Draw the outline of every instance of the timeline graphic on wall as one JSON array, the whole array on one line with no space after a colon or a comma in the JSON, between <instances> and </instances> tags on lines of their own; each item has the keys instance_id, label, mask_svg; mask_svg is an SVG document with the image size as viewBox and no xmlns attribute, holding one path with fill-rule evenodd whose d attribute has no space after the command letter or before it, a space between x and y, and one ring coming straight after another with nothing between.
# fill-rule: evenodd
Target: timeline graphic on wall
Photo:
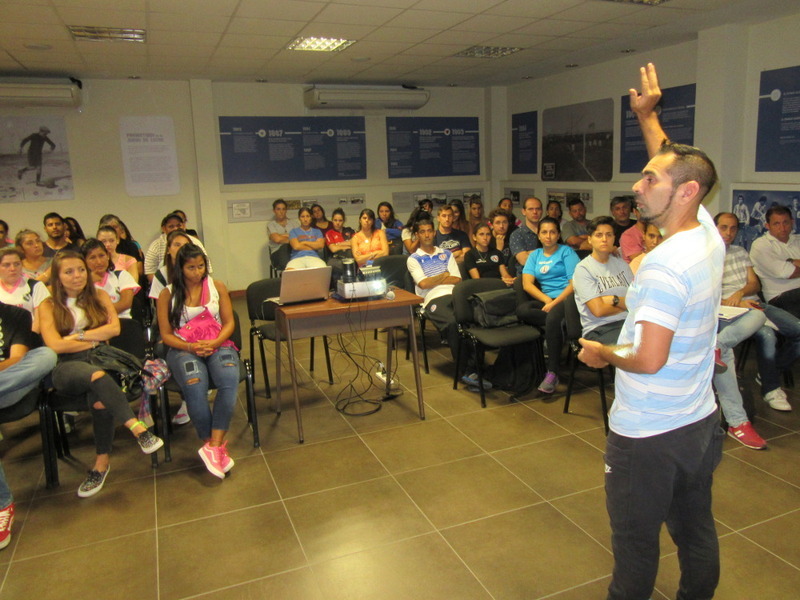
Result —
<instances>
[{"instance_id":1,"label":"timeline graphic on wall","mask_svg":"<svg viewBox=\"0 0 800 600\"><path fill-rule=\"evenodd\" d=\"M759 92L758 129L757 134L755 170L759 172L800 172L800 66L779 69L762 72Z\"/></svg>"},{"instance_id":2,"label":"timeline graphic on wall","mask_svg":"<svg viewBox=\"0 0 800 600\"><path fill-rule=\"evenodd\" d=\"M538 141L538 111L512 114L512 174L537 174L538 166L537 146Z\"/></svg>"},{"instance_id":3,"label":"timeline graphic on wall","mask_svg":"<svg viewBox=\"0 0 800 600\"><path fill-rule=\"evenodd\" d=\"M219 117L220 142L224 184L238 184L366 179L366 155L365 122L363 117Z\"/></svg>"},{"instance_id":4,"label":"timeline graphic on wall","mask_svg":"<svg viewBox=\"0 0 800 600\"><path fill-rule=\"evenodd\" d=\"M662 127L672 141L693 146L694 137L696 84L689 84L681 86L663 89L661 100L656 108ZM639 173L649 160L637 118L630 108L629 95L621 97L621 118L620 173Z\"/></svg>"},{"instance_id":5,"label":"timeline graphic on wall","mask_svg":"<svg viewBox=\"0 0 800 600\"><path fill-rule=\"evenodd\" d=\"M386 117L386 124L388 167L388 177L395 178L434 177L480 175L479 140L479 121L477 117Z\"/></svg>"}]
</instances>

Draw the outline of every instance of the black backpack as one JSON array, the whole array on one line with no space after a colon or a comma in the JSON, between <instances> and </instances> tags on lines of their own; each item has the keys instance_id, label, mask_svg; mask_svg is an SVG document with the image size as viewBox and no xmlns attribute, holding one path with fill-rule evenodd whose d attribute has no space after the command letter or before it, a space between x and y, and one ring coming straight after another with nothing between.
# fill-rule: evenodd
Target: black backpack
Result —
<instances>
[{"instance_id":1,"label":"black backpack","mask_svg":"<svg viewBox=\"0 0 800 600\"><path fill-rule=\"evenodd\" d=\"M122 350L106 344L101 344L90 351L88 359L89 363L103 370L117 382L130 401L138 400L142 395L143 391L142 378L142 362L135 356Z\"/></svg>"}]
</instances>

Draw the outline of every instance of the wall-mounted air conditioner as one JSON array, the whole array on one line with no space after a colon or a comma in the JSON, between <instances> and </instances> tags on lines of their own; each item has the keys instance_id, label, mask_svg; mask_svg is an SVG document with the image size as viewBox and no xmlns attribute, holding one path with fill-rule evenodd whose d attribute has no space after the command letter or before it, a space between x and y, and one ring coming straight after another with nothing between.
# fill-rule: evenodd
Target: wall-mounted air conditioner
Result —
<instances>
[{"instance_id":1,"label":"wall-mounted air conditioner","mask_svg":"<svg viewBox=\"0 0 800 600\"><path fill-rule=\"evenodd\" d=\"M68 108L81 106L81 88L76 84L71 83L59 84L33 83L6 83L0 82L0 106L27 107L57 107Z\"/></svg>"},{"instance_id":2,"label":"wall-mounted air conditioner","mask_svg":"<svg viewBox=\"0 0 800 600\"><path fill-rule=\"evenodd\" d=\"M304 104L309 109L401 109L410 110L419 109L427 103L430 97L430 92L423 89L398 86L349 86L315 85L304 90Z\"/></svg>"}]
</instances>

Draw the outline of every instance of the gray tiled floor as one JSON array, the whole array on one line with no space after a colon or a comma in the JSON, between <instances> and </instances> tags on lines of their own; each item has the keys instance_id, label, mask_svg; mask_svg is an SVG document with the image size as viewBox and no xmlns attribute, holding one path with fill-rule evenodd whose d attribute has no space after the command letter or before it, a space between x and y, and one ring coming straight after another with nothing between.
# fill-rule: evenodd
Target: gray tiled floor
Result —
<instances>
[{"instance_id":1,"label":"gray tiled floor","mask_svg":"<svg viewBox=\"0 0 800 600\"><path fill-rule=\"evenodd\" d=\"M256 449L241 405L228 434L236 466L224 482L207 473L195 453L199 443L190 425L175 430L172 462L153 470L123 430L119 430L108 483L96 498L78 500L74 491L92 457L91 424L82 417L72 440L74 461L60 462L61 488L45 491L36 418L4 426L0 455L18 501L12 544L0 553L0 599L85 597L91 580L96 598L178 599L191 597L298 600L375 599L603 599L612 565L603 489L603 432L594 374L582 370L570 415L562 414L564 386L551 399L532 394L512 404L505 393L490 392L487 409L480 409L478 396L463 389L452 391L449 352L429 335L432 373L424 376L427 421L418 420L411 369L398 352L403 395L368 417L345 416L333 404L355 370L339 353L333 352L335 383L326 383L321 351L315 373L302 372L301 391L306 443L296 443L296 424L287 387L281 416L264 396L259 364L256 370L262 448ZM729 440L715 483L715 515L719 524L723 571L717 599L795 598L800 587L800 470L800 394L789 391L797 412L780 415L757 401L757 428L770 442L770 450L756 453ZM678 577L675 549L667 534L662 536L662 565L654 598L673 598ZM375 343L369 333L358 341L370 355L384 358L385 334ZM297 345L301 364L308 366L307 342ZM757 394L750 378L742 381L747 395ZM376 399L380 392L374 387L365 394Z\"/></svg>"}]
</instances>

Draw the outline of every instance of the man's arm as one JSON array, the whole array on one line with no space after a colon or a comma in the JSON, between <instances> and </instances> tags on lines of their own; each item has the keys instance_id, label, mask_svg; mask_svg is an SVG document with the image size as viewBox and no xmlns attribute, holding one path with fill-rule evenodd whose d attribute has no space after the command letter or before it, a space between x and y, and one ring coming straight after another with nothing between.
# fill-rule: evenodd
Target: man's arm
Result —
<instances>
[{"instance_id":1,"label":"man's arm","mask_svg":"<svg viewBox=\"0 0 800 600\"><path fill-rule=\"evenodd\" d=\"M760 275L776 279L794 279L800 277L800 260L797 259L790 261L780 256L774 252L768 240L763 236L754 241L750 251L750 259L754 267Z\"/></svg>"},{"instance_id":2,"label":"man's arm","mask_svg":"<svg viewBox=\"0 0 800 600\"><path fill-rule=\"evenodd\" d=\"M649 157L653 157L659 150L663 141L668 139L660 124L654 109L661 98L661 92L655 67L652 63L648 63L646 67L640 67L642 93L633 88L629 89L630 104L632 111L636 114L645 142Z\"/></svg>"},{"instance_id":3,"label":"man's arm","mask_svg":"<svg viewBox=\"0 0 800 600\"><path fill-rule=\"evenodd\" d=\"M578 356L581 361L593 368L602 368L610 364L627 372L643 374L653 374L657 372L666 364L674 332L666 327L645 321L636 322L638 343L621 346L607 346L600 343L582 338L579 341L583 347Z\"/></svg>"},{"instance_id":4,"label":"man's arm","mask_svg":"<svg viewBox=\"0 0 800 600\"><path fill-rule=\"evenodd\" d=\"M12 344L9 351L9 356L0 363L0 373L22 360L28 351L28 347L22 344Z\"/></svg>"},{"instance_id":5,"label":"man's arm","mask_svg":"<svg viewBox=\"0 0 800 600\"><path fill-rule=\"evenodd\" d=\"M739 290L736 291L727 298L722 299L721 304L728 306L739 306L742 302L743 297L757 294L761 289L761 285L753 267L746 267L747 273L747 280L745 286Z\"/></svg>"}]
</instances>

